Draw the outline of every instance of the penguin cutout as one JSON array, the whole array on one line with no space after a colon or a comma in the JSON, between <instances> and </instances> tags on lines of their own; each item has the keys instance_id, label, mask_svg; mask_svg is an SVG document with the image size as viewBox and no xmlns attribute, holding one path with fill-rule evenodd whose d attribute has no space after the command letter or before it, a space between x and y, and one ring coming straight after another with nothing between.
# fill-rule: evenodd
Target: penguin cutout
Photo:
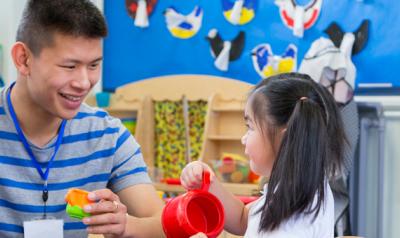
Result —
<instances>
[{"instance_id":1,"label":"penguin cutout","mask_svg":"<svg viewBox=\"0 0 400 238\"><path fill-rule=\"evenodd\" d=\"M174 7L170 7L165 10L164 13L166 21L167 27L171 34L175 37L183 39L187 39L192 37L198 32L200 28L202 23L203 13L203 9L197 5L190 14L186 16L179 13Z\"/></svg>"},{"instance_id":2,"label":"penguin cutout","mask_svg":"<svg viewBox=\"0 0 400 238\"><path fill-rule=\"evenodd\" d=\"M152 13L154 10L157 0L125 0L125 3L129 16L134 19L134 25L138 27L145 28L149 26L149 22L148 18Z\"/></svg>"},{"instance_id":3,"label":"penguin cutout","mask_svg":"<svg viewBox=\"0 0 400 238\"><path fill-rule=\"evenodd\" d=\"M325 86L333 95L337 103L342 105L346 105L353 99L356 74L356 68L351 59L351 55L355 38L354 33L345 33L339 48L335 46L333 42L328 38L322 37L313 42L310 48L306 54L299 68L299 72L310 75L315 81Z\"/></svg>"},{"instance_id":4,"label":"penguin cutout","mask_svg":"<svg viewBox=\"0 0 400 238\"><path fill-rule=\"evenodd\" d=\"M255 16L255 12L257 8L257 6L258 0L222 0L222 2L223 14L227 21L234 25L243 25L249 23Z\"/></svg>"},{"instance_id":5,"label":"penguin cutout","mask_svg":"<svg viewBox=\"0 0 400 238\"><path fill-rule=\"evenodd\" d=\"M293 34L298 37L303 38L304 30L308 29L314 25L317 20L320 13L322 4L322 0L312 0L305 6L301 6L296 4L295 0L275 0L275 4L279 7L280 11L280 15L282 20L287 27L293 30Z\"/></svg>"},{"instance_id":6,"label":"penguin cutout","mask_svg":"<svg viewBox=\"0 0 400 238\"><path fill-rule=\"evenodd\" d=\"M297 48L294 44L290 44L282 55L274 55L271 48L270 44L261 44L257 46L252 50L252 59L253 65L256 71L260 76L261 78L265 78L281 73L295 72L297 67Z\"/></svg>"},{"instance_id":7,"label":"penguin cutout","mask_svg":"<svg viewBox=\"0 0 400 238\"><path fill-rule=\"evenodd\" d=\"M232 41L224 41L221 37L216 29L211 29L208 34L209 35L205 38L210 42L211 52L212 55L215 59L214 63L215 67L222 71L228 71L229 62L235 60L239 58L243 50L245 41L245 34L242 30Z\"/></svg>"},{"instance_id":8,"label":"penguin cutout","mask_svg":"<svg viewBox=\"0 0 400 238\"><path fill-rule=\"evenodd\" d=\"M368 33L370 21L366 19L364 20L363 20L360 26L353 33L355 37L355 41L352 50L352 55L354 55L358 53L363 49L364 49L366 44L368 40ZM342 41L345 34L338 24L334 22L330 24L330 25L324 32L328 34L329 37L332 41L336 47L340 47L340 45Z\"/></svg>"}]
</instances>

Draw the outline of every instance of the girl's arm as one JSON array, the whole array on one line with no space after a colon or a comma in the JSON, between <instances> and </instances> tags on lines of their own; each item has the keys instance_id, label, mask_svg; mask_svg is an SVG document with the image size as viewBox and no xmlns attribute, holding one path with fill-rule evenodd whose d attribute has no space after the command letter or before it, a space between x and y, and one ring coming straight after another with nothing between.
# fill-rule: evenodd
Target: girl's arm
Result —
<instances>
[{"instance_id":1,"label":"girl's arm","mask_svg":"<svg viewBox=\"0 0 400 238\"><path fill-rule=\"evenodd\" d=\"M213 194L220 200L224 207L225 213L225 230L233 234L239 235L243 235L245 232L247 227L248 209L243 203L232 194L224 188L222 184L216 179L216 177L210 167L204 163L196 161L187 165L183 170L181 176L181 182L184 187L189 190L200 188L202 183L202 177L203 171L209 171L211 175L211 182L210 186L209 191Z\"/></svg>"}]
</instances>

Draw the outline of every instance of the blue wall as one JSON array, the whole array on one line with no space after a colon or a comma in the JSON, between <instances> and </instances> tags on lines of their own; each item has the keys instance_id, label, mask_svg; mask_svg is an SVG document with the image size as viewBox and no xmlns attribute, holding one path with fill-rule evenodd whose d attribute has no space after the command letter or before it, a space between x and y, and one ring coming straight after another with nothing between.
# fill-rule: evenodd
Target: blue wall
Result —
<instances>
[{"instance_id":1,"label":"blue wall","mask_svg":"<svg viewBox=\"0 0 400 238\"><path fill-rule=\"evenodd\" d=\"M256 83L260 79L253 67L250 54L252 49L260 43L270 43L275 54L281 54L286 48L289 43L294 43L298 48L298 66L313 41L322 36L326 36L323 32L332 21L337 21L344 31L354 31L366 17L370 22L370 38L365 49L352 58L358 70L356 82L356 88L359 83L391 83L396 87L386 90L364 90L356 89L358 93L387 93L392 94L400 92L400 77L396 74L400 64L400 2L396 0L365 0L361 2L354 0L323 0L322 10L316 24L310 29L306 30L302 39L296 38L288 28L281 21L278 9L273 0L260 0L255 18L248 24L241 26L235 26L227 22L222 14L222 6L220 0L160 0L153 14L150 18L150 27L145 29L134 27L133 20L129 17L125 8L125 1L105 0L105 14L109 25L110 35L105 39L104 56L103 89L111 91L124 84L151 77L174 74L208 74L234 78L252 83ZM211 28L217 28L223 39L228 40L234 38L241 29L246 32L246 41L244 50L240 59L230 63L228 72L221 72L214 67L208 42L204 39ZM196 4L204 8L203 24L197 35L190 39L184 40L172 37L166 27L163 11L168 7L174 6L184 14L190 13ZM301 4L307 4L306 0L297 1Z\"/></svg>"}]
</instances>

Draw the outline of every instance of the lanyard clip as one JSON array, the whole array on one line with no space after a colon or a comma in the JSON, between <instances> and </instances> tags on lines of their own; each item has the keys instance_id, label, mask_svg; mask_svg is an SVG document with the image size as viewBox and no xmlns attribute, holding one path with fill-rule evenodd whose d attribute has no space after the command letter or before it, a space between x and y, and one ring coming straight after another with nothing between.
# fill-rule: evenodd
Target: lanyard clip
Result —
<instances>
[{"instance_id":1,"label":"lanyard clip","mask_svg":"<svg viewBox=\"0 0 400 238\"><path fill-rule=\"evenodd\" d=\"M42 195L43 203L44 201L45 205L48 199L48 192L47 183L47 179L44 184Z\"/></svg>"},{"instance_id":2,"label":"lanyard clip","mask_svg":"<svg viewBox=\"0 0 400 238\"><path fill-rule=\"evenodd\" d=\"M49 196L47 195L49 195L47 185L47 179L44 184L42 195L43 203L44 201L43 214L43 219L46 219L47 217L47 203L46 205Z\"/></svg>"}]
</instances>

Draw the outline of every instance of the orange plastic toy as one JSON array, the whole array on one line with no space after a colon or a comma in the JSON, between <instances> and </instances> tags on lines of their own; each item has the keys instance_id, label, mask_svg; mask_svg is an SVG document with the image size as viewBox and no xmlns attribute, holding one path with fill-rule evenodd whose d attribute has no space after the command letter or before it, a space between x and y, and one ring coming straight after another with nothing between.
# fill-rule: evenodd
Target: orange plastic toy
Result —
<instances>
[{"instance_id":1,"label":"orange plastic toy","mask_svg":"<svg viewBox=\"0 0 400 238\"><path fill-rule=\"evenodd\" d=\"M90 216L90 214L83 211L83 207L88 204L94 203L94 202L88 199L88 192L84 190L74 188L69 190L65 198L65 200L68 204L67 205L66 211L70 217L81 219L84 217Z\"/></svg>"}]
</instances>

